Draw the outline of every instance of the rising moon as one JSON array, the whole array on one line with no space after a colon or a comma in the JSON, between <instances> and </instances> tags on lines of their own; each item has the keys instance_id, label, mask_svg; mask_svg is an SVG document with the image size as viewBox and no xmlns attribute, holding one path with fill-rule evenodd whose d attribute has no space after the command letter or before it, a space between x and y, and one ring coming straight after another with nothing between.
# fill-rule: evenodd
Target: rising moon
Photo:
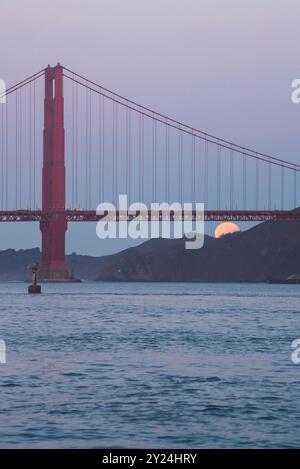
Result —
<instances>
[{"instance_id":1,"label":"rising moon","mask_svg":"<svg viewBox=\"0 0 300 469\"><path fill-rule=\"evenodd\" d=\"M220 238L220 237L225 235L234 233L240 231L240 228L235 224L231 222L226 222L219 224L216 228L214 234L215 238Z\"/></svg>"}]
</instances>

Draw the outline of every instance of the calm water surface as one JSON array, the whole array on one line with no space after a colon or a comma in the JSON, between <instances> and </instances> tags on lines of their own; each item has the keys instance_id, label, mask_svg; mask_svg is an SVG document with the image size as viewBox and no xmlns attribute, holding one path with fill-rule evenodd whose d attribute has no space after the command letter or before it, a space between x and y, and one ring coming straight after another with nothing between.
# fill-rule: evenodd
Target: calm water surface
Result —
<instances>
[{"instance_id":1,"label":"calm water surface","mask_svg":"<svg viewBox=\"0 0 300 469\"><path fill-rule=\"evenodd\" d=\"M300 285L149 284L86 283L69 285L43 285L43 295L28 296L24 283L1 283L0 288L0 337L7 343L7 365L0 365L0 447L7 447L170 447L300 447L300 366L291 362L291 341L300 336Z\"/></svg>"}]
</instances>

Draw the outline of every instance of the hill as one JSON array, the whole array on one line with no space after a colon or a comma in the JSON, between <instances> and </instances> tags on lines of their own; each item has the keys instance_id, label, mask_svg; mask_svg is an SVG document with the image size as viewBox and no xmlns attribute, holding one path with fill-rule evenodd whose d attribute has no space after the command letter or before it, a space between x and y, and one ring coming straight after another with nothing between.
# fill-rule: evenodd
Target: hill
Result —
<instances>
[{"instance_id":1,"label":"hill","mask_svg":"<svg viewBox=\"0 0 300 469\"><path fill-rule=\"evenodd\" d=\"M98 280L141 281L175 281L210 282L246 282L263 281L269 277L285 278L291 275L300 275L300 222L267 222L257 225L250 230L216 239L206 236L203 248L199 250L186 250L184 240L153 239L139 246L108 257L103 264L99 262L99 269Z\"/></svg>"},{"instance_id":2,"label":"hill","mask_svg":"<svg viewBox=\"0 0 300 469\"><path fill-rule=\"evenodd\" d=\"M137 247L131 248L116 254L101 257L83 256L74 253L66 257L69 268L73 269L76 277L88 280L109 281L154 281L225 282L255 282L263 281L267 278L286 278L291 275L300 275L300 222L264 222L246 231L216 239L206 236L203 248L199 250L186 250L184 239L175 240L161 239L150 240ZM28 277L28 268L33 261L40 261L40 252L38 248L16 251L12 249L0 251L0 280L23 280Z\"/></svg>"}]
</instances>

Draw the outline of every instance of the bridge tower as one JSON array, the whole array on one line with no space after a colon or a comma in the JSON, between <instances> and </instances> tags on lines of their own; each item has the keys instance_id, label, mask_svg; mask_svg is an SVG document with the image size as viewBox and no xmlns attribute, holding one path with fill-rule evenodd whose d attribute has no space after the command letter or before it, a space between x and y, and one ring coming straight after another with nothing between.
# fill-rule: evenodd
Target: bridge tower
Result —
<instances>
[{"instance_id":1,"label":"bridge tower","mask_svg":"<svg viewBox=\"0 0 300 469\"><path fill-rule=\"evenodd\" d=\"M45 71L44 127L43 142L42 198L42 209L49 214L48 220L40 223L40 227L42 235L42 245L41 268L39 274L40 281L69 281L70 277L65 258L65 235L67 228L67 221L64 214L65 206L65 163L64 118L63 79L63 67L59 64L54 67L48 66Z\"/></svg>"}]
</instances>

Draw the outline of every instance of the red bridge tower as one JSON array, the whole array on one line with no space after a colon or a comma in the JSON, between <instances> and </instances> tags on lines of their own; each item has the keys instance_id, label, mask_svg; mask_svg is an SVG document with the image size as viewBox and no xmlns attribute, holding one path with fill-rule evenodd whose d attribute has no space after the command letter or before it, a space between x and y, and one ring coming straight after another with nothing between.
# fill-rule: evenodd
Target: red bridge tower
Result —
<instances>
[{"instance_id":1,"label":"red bridge tower","mask_svg":"<svg viewBox=\"0 0 300 469\"><path fill-rule=\"evenodd\" d=\"M70 277L65 258L65 235L67 228L67 221L64 213L65 209L65 153L64 130L64 111L63 88L63 67L59 64L54 67L48 66L45 72L44 128L43 143L43 162L42 185L42 208L48 215L48 220L40 222L40 227L42 234L42 249L41 268L39 274L39 279L43 281L69 281ZM52 210L57 213L51 214Z\"/></svg>"}]
</instances>

